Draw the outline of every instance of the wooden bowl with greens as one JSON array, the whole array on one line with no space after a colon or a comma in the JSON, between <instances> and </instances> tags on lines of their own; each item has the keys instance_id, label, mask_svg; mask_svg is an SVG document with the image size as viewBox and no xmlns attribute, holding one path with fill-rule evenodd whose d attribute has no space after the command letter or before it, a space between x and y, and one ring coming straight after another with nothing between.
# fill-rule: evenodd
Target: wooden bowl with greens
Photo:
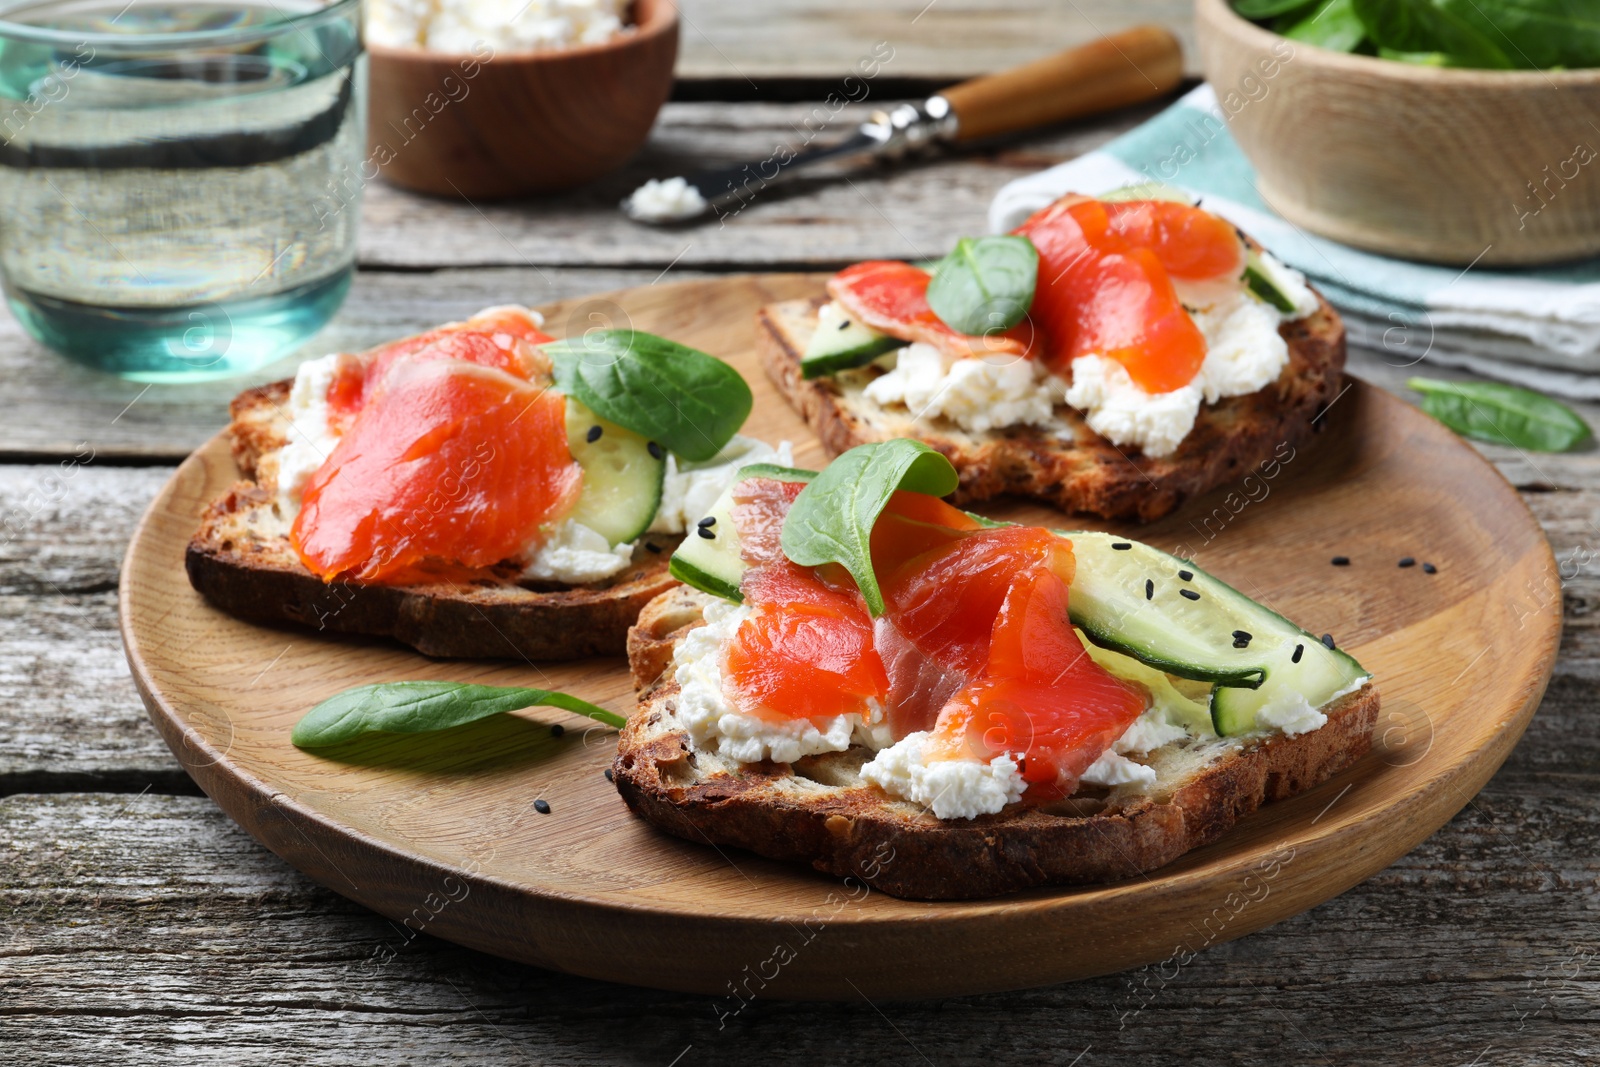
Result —
<instances>
[{"instance_id":1,"label":"wooden bowl with greens","mask_svg":"<svg viewBox=\"0 0 1600 1067\"><path fill-rule=\"evenodd\" d=\"M1203 68L1221 98L1233 93L1242 106L1225 108L1232 133L1257 171L1258 190L1274 210L1309 231L1382 254L1447 264L1532 265L1600 254L1600 44L1600 18L1567 0L1196 0L1196 17Z\"/></svg>"}]
</instances>

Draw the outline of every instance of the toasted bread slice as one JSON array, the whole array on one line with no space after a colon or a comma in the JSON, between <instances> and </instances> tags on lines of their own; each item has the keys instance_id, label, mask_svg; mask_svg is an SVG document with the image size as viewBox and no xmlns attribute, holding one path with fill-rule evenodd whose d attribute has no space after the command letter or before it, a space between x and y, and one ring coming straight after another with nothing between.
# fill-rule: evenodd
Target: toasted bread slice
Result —
<instances>
[{"instance_id":1,"label":"toasted bread slice","mask_svg":"<svg viewBox=\"0 0 1600 1067\"><path fill-rule=\"evenodd\" d=\"M606 581L582 586L520 585L514 568L464 584L451 582L406 586L324 582L303 567L288 541L289 521L275 505L278 452L286 445L289 422L286 409L291 382L283 381L247 391L233 401L230 431L235 460L245 478L209 506L187 549L186 566L193 587L222 610L250 621L308 626L318 630L391 637L433 657L563 659L622 653L629 628L648 601L677 584L666 569L679 537L654 535L641 540L630 567Z\"/></svg>"},{"instance_id":2,"label":"toasted bread slice","mask_svg":"<svg viewBox=\"0 0 1600 1067\"><path fill-rule=\"evenodd\" d=\"M1144 759L1159 775L1154 792L1086 787L1068 800L1039 809L1021 806L973 819L939 820L921 806L893 798L862 781L858 771L871 754L860 746L787 764L742 764L692 749L676 713L677 684L666 670L677 642L697 624L710 595L681 587L650 603L629 635L629 660L642 690L638 707L623 730L613 772L617 788L632 810L662 830L696 842L739 846L774 859L800 861L837 876L853 875L894 896L929 900L983 898L1036 886L1106 882L1149 871L1215 839L1266 802L1284 799L1327 780L1368 752L1380 702L1372 683L1328 706L1323 728L1293 737L1218 740L1169 745Z\"/></svg>"},{"instance_id":3,"label":"toasted bread slice","mask_svg":"<svg viewBox=\"0 0 1600 1067\"><path fill-rule=\"evenodd\" d=\"M959 471L960 485L952 500L961 505L1007 493L1037 498L1069 511L1150 522L1171 512L1186 499L1246 473L1310 436L1321 412L1339 394L1346 355L1343 321L1324 299L1314 314L1279 327L1289 349L1289 361L1277 381L1254 393L1203 406L1189 435L1172 455L1156 458L1121 449L1092 430L1078 411L1058 404L1054 428L1021 426L971 433L944 419L913 420L903 409L882 406L862 395L866 385L883 371L869 366L810 381L801 378L800 364L826 297L770 304L758 312L758 347L767 374L834 455L861 444L897 437L917 437L946 455Z\"/></svg>"}]
</instances>

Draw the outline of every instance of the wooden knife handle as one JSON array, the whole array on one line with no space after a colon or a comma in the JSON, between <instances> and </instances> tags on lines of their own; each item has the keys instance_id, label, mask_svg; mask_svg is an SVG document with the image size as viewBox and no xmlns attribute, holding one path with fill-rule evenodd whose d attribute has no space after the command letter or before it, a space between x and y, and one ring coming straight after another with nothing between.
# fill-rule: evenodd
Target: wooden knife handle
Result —
<instances>
[{"instance_id":1,"label":"wooden knife handle","mask_svg":"<svg viewBox=\"0 0 1600 1067\"><path fill-rule=\"evenodd\" d=\"M966 81L941 92L958 118L956 140L964 142L1047 125L1090 114L1107 111L1164 95L1180 84L1184 70L1180 42L1163 27L1145 24L1007 71Z\"/></svg>"}]
</instances>

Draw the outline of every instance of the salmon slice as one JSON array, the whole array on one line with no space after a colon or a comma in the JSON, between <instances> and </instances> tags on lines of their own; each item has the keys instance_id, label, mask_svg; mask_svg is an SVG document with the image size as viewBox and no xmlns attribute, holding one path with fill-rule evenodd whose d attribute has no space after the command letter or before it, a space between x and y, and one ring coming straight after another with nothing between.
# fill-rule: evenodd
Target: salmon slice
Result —
<instances>
[{"instance_id":1,"label":"salmon slice","mask_svg":"<svg viewBox=\"0 0 1600 1067\"><path fill-rule=\"evenodd\" d=\"M749 478L735 486L731 495L732 503L731 516L739 533L741 557L747 565L754 566L782 561L781 534L783 522L791 505L806 485L802 482L789 482L768 478Z\"/></svg>"},{"instance_id":2,"label":"salmon slice","mask_svg":"<svg viewBox=\"0 0 1600 1067\"><path fill-rule=\"evenodd\" d=\"M291 529L291 543L308 569L326 581L341 576L372 582L403 581L419 567L442 564L481 569L522 555L545 526L570 510L581 488L582 474L567 446L564 396L500 368L456 359L400 360L394 363L369 401L356 413L336 448L307 483L300 512Z\"/></svg>"},{"instance_id":3,"label":"salmon slice","mask_svg":"<svg viewBox=\"0 0 1600 1067\"><path fill-rule=\"evenodd\" d=\"M1071 795L1083 773L1130 727L1148 705L1148 694L1139 686L1115 678L1090 658L1068 620L1069 584L1047 565L1019 572L1007 590L1001 609L994 618L984 677L955 696L940 712L924 756L939 759L976 758L985 762L1005 752L1017 759L1031 803Z\"/></svg>"},{"instance_id":4,"label":"salmon slice","mask_svg":"<svg viewBox=\"0 0 1600 1067\"><path fill-rule=\"evenodd\" d=\"M1134 383L1150 393L1165 393L1189 384L1199 370L1207 353L1205 339L1180 302L1168 272L1156 250L1135 245L1113 225L1112 205L1080 198L1066 198L1036 213L1014 232L1031 238L1040 255L1039 283L1031 314L1050 341L1048 363L1057 374L1069 375L1072 360L1093 352L1121 363ZM1115 219L1140 239L1162 238L1182 228L1157 226L1156 214L1117 210ZM1212 253L1183 253L1175 242L1165 254L1188 268L1212 262ZM1227 234L1237 247L1237 236Z\"/></svg>"},{"instance_id":5,"label":"salmon slice","mask_svg":"<svg viewBox=\"0 0 1600 1067\"><path fill-rule=\"evenodd\" d=\"M934 733L925 752L931 759L989 759L1006 752L1020 759L1033 803L1070 794L1081 775L1131 724L1149 703L1144 689L1115 679L1085 654L1068 617L1068 596L1076 565L1071 543L1037 527L989 528L935 497L896 492L873 530L871 548L887 611L874 621L848 576L837 567L801 568L782 557L776 534L799 488L755 478L736 489L735 523L751 567L741 588L746 602L759 610L736 631L723 666L730 694L740 709L773 720L867 712L869 698L883 704L894 739L925 729Z\"/></svg>"},{"instance_id":6,"label":"salmon slice","mask_svg":"<svg viewBox=\"0 0 1600 1067\"><path fill-rule=\"evenodd\" d=\"M1027 318L1007 331L977 336L962 334L948 327L929 307L926 295L931 276L925 271L899 261L869 261L851 266L835 275L827 283L828 294L855 319L889 336L933 345L954 358L991 355L1027 356L1036 345L1035 331Z\"/></svg>"},{"instance_id":7,"label":"salmon slice","mask_svg":"<svg viewBox=\"0 0 1600 1067\"><path fill-rule=\"evenodd\" d=\"M1103 202L1109 221L1109 230L1132 247L1150 249L1170 276L1191 280L1240 277L1244 268L1244 246L1235 228L1223 219L1199 208L1178 202L1156 200L1148 201Z\"/></svg>"},{"instance_id":8,"label":"salmon slice","mask_svg":"<svg viewBox=\"0 0 1600 1067\"><path fill-rule=\"evenodd\" d=\"M888 681L873 642L873 622L857 591L830 587L809 571L782 558L748 572L742 591L759 610L740 625L728 646L724 668L741 711L776 722L801 718L816 721L852 713L870 716L869 699L882 700L887 693Z\"/></svg>"},{"instance_id":9,"label":"salmon slice","mask_svg":"<svg viewBox=\"0 0 1600 1067\"><path fill-rule=\"evenodd\" d=\"M931 728L945 703L980 678L987 669L993 625L1016 574L1041 566L1055 567L1070 581L1075 561L1069 544L1042 529L1017 527L983 529L958 510L949 508L963 525L951 527L946 542L919 552L909 543L898 565L876 552L876 566L888 610L879 627L880 642L898 650L890 673L892 699L889 721L896 736ZM878 529L904 527L903 518L887 514Z\"/></svg>"},{"instance_id":10,"label":"salmon slice","mask_svg":"<svg viewBox=\"0 0 1600 1067\"><path fill-rule=\"evenodd\" d=\"M329 420L334 429L342 433L371 398L395 364L403 359L412 362L453 359L496 368L524 379L548 379L550 364L536 346L554 339L539 329L528 310L515 307L490 308L460 323L455 323L367 350L354 359L345 361L328 390Z\"/></svg>"}]
</instances>

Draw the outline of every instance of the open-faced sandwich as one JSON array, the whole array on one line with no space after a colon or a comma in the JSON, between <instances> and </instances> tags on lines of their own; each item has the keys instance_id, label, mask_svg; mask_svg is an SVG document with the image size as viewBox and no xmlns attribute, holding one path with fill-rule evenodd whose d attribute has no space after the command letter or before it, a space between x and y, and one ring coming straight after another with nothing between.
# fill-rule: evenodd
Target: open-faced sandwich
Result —
<instances>
[{"instance_id":1,"label":"open-faced sandwich","mask_svg":"<svg viewBox=\"0 0 1600 1067\"><path fill-rule=\"evenodd\" d=\"M766 370L834 455L858 444L900 437L922 440L946 455L960 472L957 504L1007 493L1039 498L1067 510L1150 520L1170 512L1186 498L1248 471L1309 434L1320 411L1338 394L1345 358L1343 323L1299 273L1275 260L1229 224L1163 187L1138 187L1103 199L1070 195L1032 216L1010 236L965 240L934 266L875 260L850 267L828 280L827 297L778 303L759 311L758 331Z\"/></svg>"},{"instance_id":2,"label":"open-faced sandwich","mask_svg":"<svg viewBox=\"0 0 1600 1067\"><path fill-rule=\"evenodd\" d=\"M1264 802L1285 798L1326 780L1368 751L1379 702L1369 675L1353 658L1184 560L1112 533L1069 533L989 522L945 503L958 478L947 459L915 441L897 440L851 449L820 474L769 465L748 466L673 557L672 570L688 584L650 602L629 637L630 661L641 697L622 734L613 775L630 808L660 828L693 841L734 845L838 875L855 875L894 895L932 900L982 897L1040 885L1107 881L1149 870L1217 837Z\"/></svg>"},{"instance_id":3,"label":"open-faced sandwich","mask_svg":"<svg viewBox=\"0 0 1600 1067\"><path fill-rule=\"evenodd\" d=\"M541 317L523 307L497 307L429 332L355 354L336 354L302 363L295 378L246 391L232 403L232 449L244 479L210 506L186 553L193 587L225 611L248 619L396 638L428 654L443 656L565 658L622 652L628 627L646 602L673 585L666 560L690 523L702 516L742 465L761 460L788 462L788 451L736 434L752 407L749 388L735 370L709 355L636 330L595 331L562 343L541 332Z\"/></svg>"}]
</instances>

